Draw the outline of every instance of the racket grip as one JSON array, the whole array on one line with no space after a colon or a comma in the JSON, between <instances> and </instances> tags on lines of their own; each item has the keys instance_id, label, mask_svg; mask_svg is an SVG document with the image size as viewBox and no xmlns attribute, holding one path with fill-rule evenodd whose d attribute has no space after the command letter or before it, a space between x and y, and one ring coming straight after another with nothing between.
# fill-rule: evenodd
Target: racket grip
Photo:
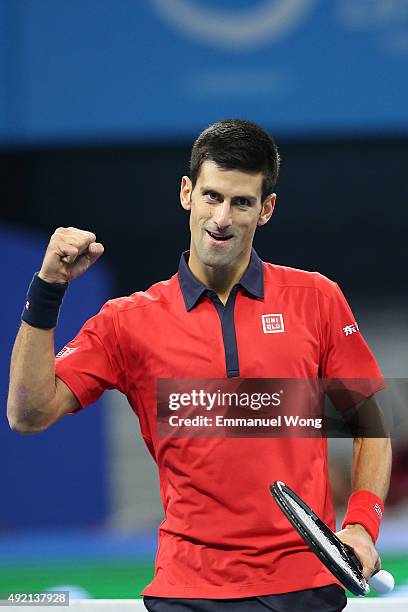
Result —
<instances>
[{"instance_id":1,"label":"racket grip","mask_svg":"<svg viewBox=\"0 0 408 612\"><path fill-rule=\"evenodd\" d=\"M368 581L368 583L377 593L382 594L388 593L392 591L394 587L395 583L394 578L391 573L384 570L380 570L372 576Z\"/></svg>"}]
</instances>

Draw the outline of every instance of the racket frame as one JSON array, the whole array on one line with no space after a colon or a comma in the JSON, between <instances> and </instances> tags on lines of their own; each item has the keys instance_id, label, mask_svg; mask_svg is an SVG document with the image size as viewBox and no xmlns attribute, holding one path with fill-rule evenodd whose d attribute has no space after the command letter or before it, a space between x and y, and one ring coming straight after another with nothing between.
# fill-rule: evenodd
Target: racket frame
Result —
<instances>
[{"instance_id":1,"label":"racket frame","mask_svg":"<svg viewBox=\"0 0 408 612\"><path fill-rule=\"evenodd\" d=\"M331 573L349 590L355 595L364 596L370 591L368 584L361 571L361 565L351 549L341 541L325 523L317 516L313 510L284 483L280 481L275 481L270 487L270 492L278 505L284 514L308 546L318 557ZM309 529L295 514L282 493L286 493L290 497L310 516L316 525L324 534L333 546L334 545L345 562L348 563L353 571L361 581L361 585L356 581L338 565L332 559L324 550L321 545L317 542L316 537Z\"/></svg>"}]
</instances>

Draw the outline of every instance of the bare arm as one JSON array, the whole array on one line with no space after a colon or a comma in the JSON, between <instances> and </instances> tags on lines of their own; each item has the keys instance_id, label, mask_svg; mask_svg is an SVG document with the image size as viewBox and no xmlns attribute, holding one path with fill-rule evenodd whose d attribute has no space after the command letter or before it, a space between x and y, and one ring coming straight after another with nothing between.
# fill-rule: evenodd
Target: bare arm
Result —
<instances>
[{"instance_id":1,"label":"bare arm","mask_svg":"<svg viewBox=\"0 0 408 612\"><path fill-rule=\"evenodd\" d=\"M384 502L388 491L390 479L392 456L391 442L389 438L355 438L353 446L352 483L352 492L360 490L368 490L377 495Z\"/></svg>"},{"instance_id":2,"label":"bare arm","mask_svg":"<svg viewBox=\"0 0 408 612\"><path fill-rule=\"evenodd\" d=\"M55 375L54 354L54 329L42 329L31 326L23 321L17 336L12 353L9 390L7 405L7 414L10 426L13 430L23 433L37 432L45 429L65 414L79 407L78 401L68 387ZM50 240L39 275L43 281L53 283L65 283L75 278L87 270L103 253L103 246L96 242L96 237L93 233L73 228L58 228Z\"/></svg>"},{"instance_id":3,"label":"bare arm","mask_svg":"<svg viewBox=\"0 0 408 612\"><path fill-rule=\"evenodd\" d=\"M79 407L79 403L68 387L59 379L55 377L54 360L54 329L46 330L34 328L22 321L13 350L11 362L9 391L7 407L7 414L10 426L14 430L21 433L28 433L41 431L50 425L66 413L74 410Z\"/></svg>"},{"instance_id":4,"label":"bare arm","mask_svg":"<svg viewBox=\"0 0 408 612\"><path fill-rule=\"evenodd\" d=\"M388 492L390 477L392 457L392 453L388 427L381 408L374 394L359 403L349 421L354 437L352 471L352 491L369 490L384 501Z\"/></svg>"},{"instance_id":5,"label":"bare arm","mask_svg":"<svg viewBox=\"0 0 408 612\"><path fill-rule=\"evenodd\" d=\"M392 459L392 451L390 438L386 437L381 438L355 437L353 445L352 484L352 491L368 490L378 496L384 502L388 491L390 479ZM370 535L362 525L356 524L347 526L336 535L353 549L363 566L363 572L367 579L381 567L381 562ZM381 417L381 410L373 397L366 402L370 410L377 410Z\"/></svg>"}]
</instances>

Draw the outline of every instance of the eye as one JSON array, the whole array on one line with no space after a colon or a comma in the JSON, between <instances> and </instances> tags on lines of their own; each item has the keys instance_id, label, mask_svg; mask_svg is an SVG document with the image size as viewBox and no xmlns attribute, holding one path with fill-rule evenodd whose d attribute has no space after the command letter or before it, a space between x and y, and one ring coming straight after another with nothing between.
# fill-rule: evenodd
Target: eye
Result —
<instances>
[{"instance_id":1,"label":"eye","mask_svg":"<svg viewBox=\"0 0 408 612\"><path fill-rule=\"evenodd\" d=\"M234 200L234 203L240 207L245 207L243 208L250 206L251 203L250 202L247 198L241 197L239 197Z\"/></svg>"},{"instance_id":2,"label":"eye","mask_svg":"<svg viewBox=\"0 0 408 612\"><path fill-rule=\"evenodd\" d=\"M208 191L204 193L204 195L208 200L213 201L219 201L220 199L220 195L216 192L212 191Z\"/></svg>"}]
</instances>

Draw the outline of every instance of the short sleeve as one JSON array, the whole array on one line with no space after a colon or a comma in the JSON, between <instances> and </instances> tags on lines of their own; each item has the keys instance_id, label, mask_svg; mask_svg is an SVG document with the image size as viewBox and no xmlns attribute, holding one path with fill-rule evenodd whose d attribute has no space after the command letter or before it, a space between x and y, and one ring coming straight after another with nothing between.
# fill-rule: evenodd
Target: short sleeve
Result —
<instances>
[{"instance_id":1,"label":"short sleeve","mask_svg":"<svg viewBox=\"0 0 408 612\"><path fill-rule=\"evenodd\" d=\"M82 408L96 401L106 389L117 389L125 393L125 371L115 326L115 313L111 303L107 302L98 314L88 320L83 326L75 338L71 341L55 356L55 373L71 390L78 400Z\"/></svg>"},{"instance_id":2,"label":"short sleeve","mask_svg":"<svg viewBox=\"0 0 408 612\"><path fill-rule=\"evenodd\" d=\"M344 296L336 283L331 283L331 293L329 298L326 302L326 306L322 328L324 340L324 350L321 362L322 378L362 378L371 379L382 378L382 373L373 354L361 333L359 326Z\"/></svg>"}]
</instances>

